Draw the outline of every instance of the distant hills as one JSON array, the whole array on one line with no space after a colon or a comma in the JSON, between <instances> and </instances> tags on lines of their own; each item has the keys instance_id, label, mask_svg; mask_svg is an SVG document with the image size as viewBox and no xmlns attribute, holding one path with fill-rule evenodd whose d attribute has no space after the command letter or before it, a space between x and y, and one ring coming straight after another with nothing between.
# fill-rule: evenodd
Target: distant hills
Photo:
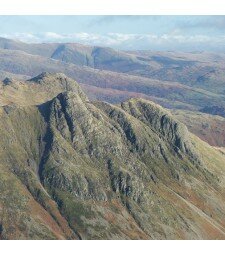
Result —
<instances>
[{"instance_id":1,"label":"distant hills","mask_svg":"<svg viewBox=\"0 0 225 255\"><path fill-rule=\"evenodd\" d=\"M200 109L206 106L220 106L224 107L224 99L225 95L224 86L225 55L220 55L205 53L153 52L144 51L130 52L123 52L114 50L109 48L95 47L72 43L64 44L27 44L2 38L0 41L0 69L2 78L6 72L12 75L17 74L19 79L28 76L32 77L44 71L51 72L62 72L70 77L75 79L80 83L91 98L102 99L115 103L120 102L121 98L126 99L132 96L143 94L143 97L150 98L154 101L170 108ZM113 97L112 90L116 90Z\"/></svg>"}]
</instances>

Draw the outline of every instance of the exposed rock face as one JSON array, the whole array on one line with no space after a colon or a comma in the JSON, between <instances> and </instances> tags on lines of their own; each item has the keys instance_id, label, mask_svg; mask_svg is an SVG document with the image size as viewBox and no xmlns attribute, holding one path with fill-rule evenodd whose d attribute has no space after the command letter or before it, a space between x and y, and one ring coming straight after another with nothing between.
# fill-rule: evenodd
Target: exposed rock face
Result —
<instances>
[{"instance_id":1,"label":"exposed rock face","mask_svg":"<svg viewBox=\"0 0 225 255\"><path fill-rule=\"evenodd\" d=\"M225 212L224 193L224 183L225 177L223 169L225 161L224 155L189 133L185 125L176 120L165 110L152 102L141 99L131 99L117 106L102 102L90 102L77 83L61 74L53 75L45 73L29 81L30 87L44 91L48 94L47 100L36 105L18 104L1 106L0 143L0 207L0 236L5 239L34 238L47 239L184 239L203 239L212 238L221 239L225 238L224 221ZM52 87L59 91L58 95L54 95Z\"/></svg>"}]
</instances>

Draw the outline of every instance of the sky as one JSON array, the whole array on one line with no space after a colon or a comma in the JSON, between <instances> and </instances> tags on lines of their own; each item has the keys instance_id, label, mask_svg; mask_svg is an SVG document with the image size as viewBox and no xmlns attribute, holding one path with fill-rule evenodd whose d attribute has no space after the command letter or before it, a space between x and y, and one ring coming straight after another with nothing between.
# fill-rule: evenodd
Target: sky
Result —
<instances>
[{"instance_id":1,"label":"sky","mask_svg":"<svg viewBox=\"0 0 225 255\"><path fill-rule=\"evenodd\" d=\"M100 46L105 46L125 50L152 50L181 51L208 51L225 52L225 16L0 16L0 36L30 43L51 42L75 42Z\"/></svg>"}]
</instances>

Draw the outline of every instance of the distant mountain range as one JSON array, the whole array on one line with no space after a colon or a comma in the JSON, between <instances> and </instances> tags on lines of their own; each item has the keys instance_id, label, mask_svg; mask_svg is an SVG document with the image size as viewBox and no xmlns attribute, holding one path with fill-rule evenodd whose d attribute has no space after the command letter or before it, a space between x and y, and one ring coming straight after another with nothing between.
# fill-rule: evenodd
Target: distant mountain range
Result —
<instances>
[{"instance_id":1,"label":"distant mountain range","mask_svg":"<svg viewBox=\"0 0 225 255\"><path fill-rule=\"evenodd\" d=\"M114 103L135 96L135 95L145 97L170 108L200 109L206 106L224 106L225 93L224 88L225 54L194 53L156 52L122 52L107 48L86 46L72 43L64 44L27 44L2 38L0 41L0 63L1 77L4 78L6 74L14 76L16 74L19 78L28 77L32 77L42 72L62 72L79 82L83 87L90 97ZM111 93L115 90L114 97Z\"/></svg>"}]
</instances>

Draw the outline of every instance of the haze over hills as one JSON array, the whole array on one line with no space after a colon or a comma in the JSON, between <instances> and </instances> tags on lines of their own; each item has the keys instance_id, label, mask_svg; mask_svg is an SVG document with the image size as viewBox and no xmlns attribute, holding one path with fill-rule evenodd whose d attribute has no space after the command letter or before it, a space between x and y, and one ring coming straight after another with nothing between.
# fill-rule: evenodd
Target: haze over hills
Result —
<instances>
[{"instance_id":1,"label":"haze over hills","mask_svg":"<svg viewBox=\"0 0 225 255\"><path fill-rule=\"evenodd\" d=\"M225 239L224 171L225 157L223 152L210 146L188 131L185 125L174 118L169 112L153 102L143 99L130 99L117 105L99 101L91 102L76 82L62 74L53 74L43 73L25 82L6 78L1 84L0 112L2 120L0 127L0 195L0 239Z\"/></svg>"}]
</instances>

